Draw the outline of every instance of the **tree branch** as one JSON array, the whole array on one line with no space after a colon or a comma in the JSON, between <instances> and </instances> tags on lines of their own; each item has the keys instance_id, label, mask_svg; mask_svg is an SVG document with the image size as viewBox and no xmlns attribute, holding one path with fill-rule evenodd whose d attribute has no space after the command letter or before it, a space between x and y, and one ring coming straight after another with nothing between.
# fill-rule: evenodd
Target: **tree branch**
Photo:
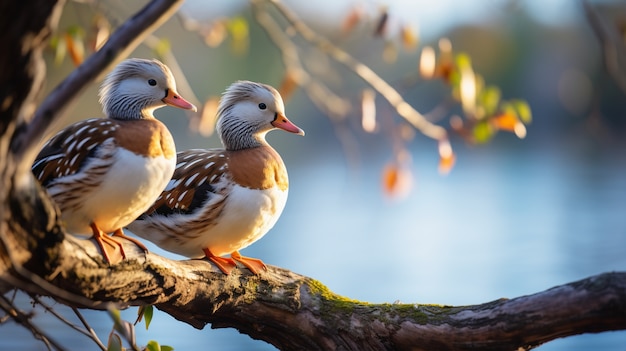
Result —
<instances>
[{"instance_id":1,"label":"tree branch","mask_svg":"<svg viewBox=\"0 0 626 351\"><path fill-rule=\"evenodd\" d=\"M353 57L345 51L339 48L323 37L319 35L309 27L291 11L278 0L267 0L266 2L274 6L293 30L299 34L302 38L310 43L336 61L342 64L357 75L379 93L396 111L399 115L412 125L424 135L441 142L443 141L447 143L448 136L446 130L442 127L431 123L420 113L404 100L400 93L370 68ZM255 3L262 0L254 0Z\"/></svg>"},{"instance_id":2,"label":"tree branch","mask_svg":"<svg viewBox=\"0 0 626 351\"><path fill-rule=\"evenodd\" d=\"M231 327L254 338L266 341L281 349L337 350L477 350L530 349L553 339L582 333L626 329L626 273L606 273L557 287L532 295L494 301L474 306L448 306L417 304L371 304L346 298L333 293L316 280L273 266L258 276L251 275L246 269L235 270L230 276L226 276L208 262L202 260L172 261L150 253L143 255L132 243L124 248L131 253L130 259L110 267L103 261L92 241L67 238L56 253L64 258L58 266L50 268L43 278L68 292L100 303L113 302L122 308L132 305L152 304L179 320L201 329L210 322L214 328Z\"/></svg>"},{"instance_id":3,"label":"tree branch","mask_svg":"<svg viewBox=\"0 0 626 351\"><path fill-rule=\"evenodd\" d=\"M110 37L100 50L90 56L53 90L39 106L30 124L25 128L23 133L15 138L11 148L18 157L28 156L30 161L34 160L35 148L48 127L83 90L89 84L103 72L120 60L124 58L142 42L144 38L157 28L174 14L182 3L182 0L153 0L131 18L124 22Z\"/></svg>"}]
</instances>

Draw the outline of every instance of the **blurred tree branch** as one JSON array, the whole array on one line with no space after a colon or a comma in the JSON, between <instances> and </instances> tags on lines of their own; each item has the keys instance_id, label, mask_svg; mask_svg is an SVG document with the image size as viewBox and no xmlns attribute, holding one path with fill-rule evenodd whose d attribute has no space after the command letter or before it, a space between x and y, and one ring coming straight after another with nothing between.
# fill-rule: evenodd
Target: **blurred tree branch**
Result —
<instances>
[{"instance_id":1,"label":"blurred tree branch","mask_svg":"<svg viewBox=\"0 0 626 351\"><path fill-rule=\"evenodd\" d=\"M9 87L2 90L0 114L0 285L0 308L9 316L23 325L51 349L64 349L45 332L30 322L30 316L20 311L6 295L11 289L19 289L33 295L48 296L68 306L96 309L152 304L178 319L200 329L210 322L214 328L231 327L283 349L355 349L364 350L409 349L480 350L528 349L555 338L582 333L626 329L626 273L607 273L531 295L510 300L503 299L479 305L458 307L414 304L372 304L351 300L334 294L317 281L277 267L271 267L259 276L253 276L243 269L227 277L205 260L171 261L150 253L140 253L114 266L105 263L92 241L76 239L65 233L54 206L30 173L31 158L22 156L32 153L38 139L63 108L78 95L81 89L112 63L119 59L148 32L172 14L179 1L154 0L115 32L107 44L79 67L44 102L33 119L34 98L41 89L45 72L41 54L57 21L62 2L35 0L27 5L5 2L0 6L0 25L13 27L0 32L0 39L9 48L0 55L0 86ZM341 59L363 74L360 64L349 57ZM397 108L402 109L393 92L386 91ZM364 74L377 85L377 75ZM128 245L126 252L133 252L135 245ZM341 58L341 51L333 51Z\"/></svg>"},{"instance_id":2,"label":"blurred tree branch","mask_svg":"<svg viewBox=\"0 0 626 351\"><path fill-rule=\"evenodd\" d=\"M619 87L624 95L626 95L626 47L623 34L619 32L619 27L605 16L601 14L598 8L586 0L582 2L587 19L600 43L602 49L605 67L608 73Z\"/></svg>"}]
</instances>

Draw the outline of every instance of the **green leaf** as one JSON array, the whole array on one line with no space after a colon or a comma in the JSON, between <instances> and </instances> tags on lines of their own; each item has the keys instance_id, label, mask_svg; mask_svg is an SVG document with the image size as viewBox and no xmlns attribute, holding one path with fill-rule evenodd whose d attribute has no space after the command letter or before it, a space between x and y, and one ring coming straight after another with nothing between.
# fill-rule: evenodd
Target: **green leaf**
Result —
<instances>
[{"instance_id":1,"label":"green leaf","mask_svg":"<svg viewBox=\"0 0 626 351\"><path fill-rule=\"evenodd\" d=\"M476 142L481 144L487 142L492 138L493 134L493 130L491 126L485 121L481 121L474 126L473 131L473 135L475 139Z\"/></svg>"},{"instance_id":2,"label":"green leaf","mask_svg":"<svg viewBox=\"0 0 626 351\"><path fill-rule=\"evenodd\" d=\"M167 345L163 345L162 347L161 345L161 351L172 351L175 349L172 347Z\"/></svg>"},{"instance_id":3,"label":"green leaf","mask_svg":"<svg viewBox=\"0 0 626 351\"><path fill-rule=\"evenodd\" d=\"M527 124L531 123L532 119L532 114L531 109L529 105L526 101L520 100L512 100L511 103L521 121L525 124Z\"/></svg>"},{"instance_id":4,"label":"green leaf","mask_svg":"<svg viewBox=\"0 0 626 351\"><path fill-rule=\"evenodd\" d=\"M121 323L121 314L119 310L114 307L109 307L108 310L108 312L110 316L116 325Z\"/></svg>"},{"instance_id":5,"label":"green leaf","mask_svg":"<svg viewBox=\"0 0 626 351\"><path fill-rule=\"evenodd\" d=\"M161 351L162 349L158 343L158 342L154 340L150 340L147 344L146 346L146 350L151 351Z\"/></svg>"},{"instance_id":6,"label":"green leaf","mask_svg":"<svg viewBox=\"0 0 626 351\"><path fill-rule=\"evenodd\" d=\"M153 316L153 306L151 305L145 305L147 306L143 306L143 314L144 314L146 330L148 330L150 324Z\"/></svg>"},{"instance_id":7,"label":"green leaf","mask_svg":"<svg viewBox=\"0 0 626 351\"><path fill-rule=\"evenodd\" d=\"M455 58L455 60L456 64L459 69L459 70L468 69L472 69L471 60L470 56L465 53L458 53Z\"/></svg>"},{"instance_id":8,"label":"green leaf","mask_svg":"<svg viewBox=\"0 0 626 351\"><path fill-rule=\"evenodd\" d=\"M246 19L238 16L231 19L229 23L229 27L230 33L234 41L241 40L247 40L249 33L249 28L248 23Z\"/></svg>"},{"instance_id":9,"label":"green leaf","mask_svg":"<svg viewBox=\"0 0 626 351\"><path fill-rule=\"evenodd\" d=\"M118 335L112 331L109 335L109 337L107 347L107 351L123 351L122 342L122 341L119 335Z\"/></svg>"},{"instance_id":10,"label":"green leaf","mask_svg":"<svg viewBox=\"0 0 626 351\"><path fill-rule=\"evenodd\" d=\"M169 40L165 38L161 38L159 41L153 48L154 51L159 58L163 58L171 49L171 44Z\"/></svg>"},{"instance_id":11,"label":"green leaf","mask_svg":"<svg viewBox=\"0 0 626 351\"><path fill-rule=\"evenodd\" d=\"M499 88L494 86L490 86L485 88L480 96L480 103L484 109L485 115L486 117L492 116L496 113L500 103L501 96L501 92Z\"/></svg>"}]
</instances>

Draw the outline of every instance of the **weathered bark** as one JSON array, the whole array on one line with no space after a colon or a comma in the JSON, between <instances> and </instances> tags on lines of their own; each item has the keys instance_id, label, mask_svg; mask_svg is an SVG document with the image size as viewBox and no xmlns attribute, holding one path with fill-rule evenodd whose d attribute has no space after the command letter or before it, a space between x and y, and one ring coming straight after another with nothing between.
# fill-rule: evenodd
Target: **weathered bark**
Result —
<instances>
[{"instance_id":1,"label":"weathered bark","mask_svg":"<svg viewBox=\"0 0 626 351\"><path fill-rule=\"evenodd\" d=\"M117 32L105 48L82 66L44 102L32 122L27 122L34 113L33 102L45 74L40 55L63 1L38 0L30 3L6 1L0 5L0 41L5 49L0 54L0 290L18 288L31 293L50 296L71 306L105 309L111 302L119 306L150 304L199 329L210 323L214 327L231 327L283 349L426 350L481 350L528 349L555 338L582 333L626 329L626 273L608 273L558 287L531 296L499 300L479 305L458 307L414 304L370 304L344 298L333 293L315 280L273 266L259 276L252 276L245 270L237 270L227 277L205 261L171 261L152 254L138 253L133 245L126 247L127 252L135 252L127 261L108 267L92 242L65 235L57 219L56 210L30 174L30 154L37 139L66 103L78 94L81 89L136 42L136 37L170 14L178 2L164 0L154 1Z\"/></svg>"},{"instance_id":2,"label":"weathered bark","mask_svg":"<svg viewBox=\"0 0 626 351\"><path fill-rule=\"evenodd\" d=\"M133 253L131 259L109 268L103 261L92 241L68 238L53 255L64 257L57 267L51 267L43 277L67 294L86 298L90 305L84 306L73 298L61 296L67 303L80 307L105 308L108 302L114 302L120 307L132 305L151 304L180 320L199 329L210 323L215 328L230 327L286 350L507 350L528 349L553 339L582 333L626 329L626 273L606 273L544 291L533 295L499 300L472 306L448 306L417 304L369 304L336 295L316 280L274 266L257 276L251 275L246 269L236 270L228 277L205 260L172 261L150 253L143 255L132 243L124 248Z\"/></svg>"}]
</instances>

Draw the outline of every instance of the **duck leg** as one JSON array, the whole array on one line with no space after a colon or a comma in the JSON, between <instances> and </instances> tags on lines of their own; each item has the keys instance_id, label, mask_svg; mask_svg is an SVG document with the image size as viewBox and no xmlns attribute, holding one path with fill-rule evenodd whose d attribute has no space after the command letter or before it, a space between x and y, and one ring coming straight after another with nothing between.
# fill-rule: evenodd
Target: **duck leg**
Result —
<instances>
[{"instance_id":1,"label":"duck leg","mask_svg":"<svg viewBox=\"0 0 626 351\"><path fill-rule=\"evenodd\" d=\"M262 270L266 270L267 268L265 264L259 259L242 256L238 251L231 252L231 258L236 261L239 262L249 269L253 274L258 274Z\"/></svg>"},{"instance_id":2,"label":"duck leg","mask_svg":"<svg viewBox=\"0 0 626 351\"><path fill-rule=\"evenodd\" d=\"M110 264L115 264L119 262L126 257L124 251L122 243L109 236L108 234L99 229L97 225L93 221L90 225L93 233L93 238L101 250L102 254L106 261Z\"/></svg>"},{"instance_id":3,"label":"duck leg","mask_svg":"<svg viewBox=\"0 0 626 351\"><path fill-rule=\"evenodd\" d=\"M224 274L229 275L233 269L237 267L235 260L231 258L226 258L217 256L212 253L209 248L204 248L203 251L205 254L207 259L214 263Z\"/></svg>"},{"instance_id":4,"label":"duck leg","mask_svg":"<svg viewBox=\"0 0 626 351\"><path fill-rule=\"evenodd\" d=\"M113 232L113 236L117 236L116 237L125 239L132 242L141 249L145 252L149 252L148 251L147 247L138 240L134 238L126 236L121 228L118 229Z\"/></svg>"}]
</instances>

